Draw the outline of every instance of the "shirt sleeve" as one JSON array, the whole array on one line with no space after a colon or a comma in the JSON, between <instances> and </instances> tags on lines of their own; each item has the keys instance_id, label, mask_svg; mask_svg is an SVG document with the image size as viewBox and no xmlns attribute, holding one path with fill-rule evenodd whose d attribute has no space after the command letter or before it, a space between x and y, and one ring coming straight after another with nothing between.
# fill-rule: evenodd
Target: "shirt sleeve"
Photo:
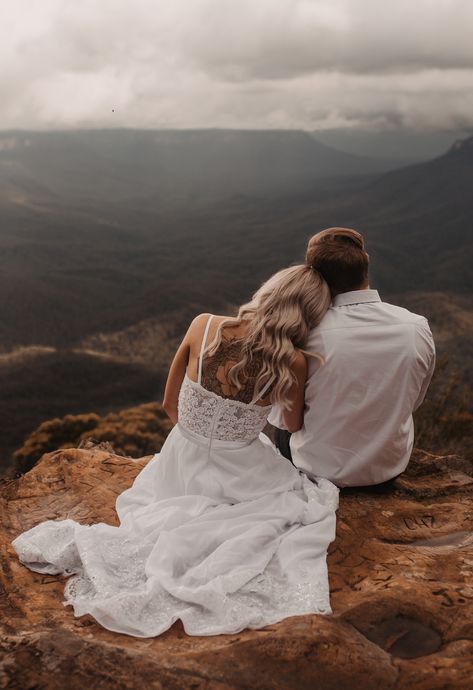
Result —
<instances>
[{"instance_id":1,"label":"shirt sleeve","mask_svg":"<svg viewBox=\"0 0 473 690\"><path fill-rule=\"evenodd\" d=\"M413 408L414 412L422 403L425 397L435 369L436 355L435 346L433 338L427 319L423 319L416 329L416 347L418 359L418 365L422 371L423 378L418 396Z\"/></svg>"}]
</instances>

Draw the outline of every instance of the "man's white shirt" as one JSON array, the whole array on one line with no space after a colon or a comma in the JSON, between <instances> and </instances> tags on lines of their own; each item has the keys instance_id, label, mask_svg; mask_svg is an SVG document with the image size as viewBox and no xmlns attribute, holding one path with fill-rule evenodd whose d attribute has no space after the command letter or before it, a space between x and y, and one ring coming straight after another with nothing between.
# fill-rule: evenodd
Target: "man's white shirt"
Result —
<instances>
[{"instance_id":1,"label":"man's white shirt","mask_svg":"<svg viewBox=\"0 0 473 690\"><path fill-rule=\"evenodd\" d=\"M322 321L310 334L307 350L321 354L326 361L322 367L316 358L309 357L309 371L306 386L306 406L303 428L291 436L290 446L294 464L310 476L328 478L339 486L358 486L380 483L398 475L406 468L411 454L414 438L413 412L424 399L435 366L435 347L427 319L403 308L382 302L376 290L367 289L338 294ZM275 407L268 420L274 425L283 427L280 408Z\"/></svg>"}]
</instances>

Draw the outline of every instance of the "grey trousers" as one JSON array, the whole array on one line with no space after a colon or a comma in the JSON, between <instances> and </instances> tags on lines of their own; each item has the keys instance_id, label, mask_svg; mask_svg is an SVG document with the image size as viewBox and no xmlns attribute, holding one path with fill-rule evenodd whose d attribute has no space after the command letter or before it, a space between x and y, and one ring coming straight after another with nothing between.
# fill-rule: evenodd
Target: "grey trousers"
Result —
<instances>
[{"instance_id":1,"label":"grey trousers","mask_svg":"<svg viewBox=\"0 0 473 690\"><path fill-rule=\"evenodd\" d=\"M282 455L289 460L294 465L291 454L290 443L289 443L291 435L288 431L277 428L275 428L274 433L274 442L276 446Z\"/></svg>"}]
</instances>

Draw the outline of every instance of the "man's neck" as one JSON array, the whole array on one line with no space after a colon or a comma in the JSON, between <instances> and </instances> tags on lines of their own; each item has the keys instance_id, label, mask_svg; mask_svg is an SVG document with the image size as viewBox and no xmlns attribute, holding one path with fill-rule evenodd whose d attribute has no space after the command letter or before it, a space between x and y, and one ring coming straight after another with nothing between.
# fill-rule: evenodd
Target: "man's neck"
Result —
<instances>
[{"instance_id":1,"label":"man's neck","mask_svg":"<svg viewBox=\"0 0 473 690\"><path fill-rule=\"evenodd\" d=\"M333 298L337 296L337 295L344 294L348 292L362 291L371 289L369 284L367 284L360 287L354 288L338 293L333 294Z\"/></svg>"},{"instance_id":2,"label":"man's neck","mask_svg":"<svg viewBox=\"0 0 473 690\"><path fill-rule=\"evenodd\" d=\"M378 302L382 302L381 301L378 291L368 287L364 289L352 290L337 294L332 300L332 306L337 307Z\"/></svg>"}]
</instances>

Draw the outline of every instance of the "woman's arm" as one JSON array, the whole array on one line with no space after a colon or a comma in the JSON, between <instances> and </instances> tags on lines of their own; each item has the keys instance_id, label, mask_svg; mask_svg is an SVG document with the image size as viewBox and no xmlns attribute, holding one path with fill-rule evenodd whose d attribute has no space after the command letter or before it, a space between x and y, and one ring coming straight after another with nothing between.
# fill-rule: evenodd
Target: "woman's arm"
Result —
<instances>
[{"instance_id":1,"label":"woman's arm","mask_svg":"<svg viewBox=\"0 0 473 690\"><path fill-rule=\"evenodd\" d=\"M178 419L178 400L180 388L185 374L189 358L190 348L188 340L188 332L180 345L173 359L168 375L165 388L164 399L162 404L164 409L174 424L176 424Z\"/></svg>"},{"instance_id":2,"label":"woman's arm","mask_svg":"<svg viewBox=\"0 0 473 690\"><path fill-rule=\"evenodd\" d=\"M203 329L209 317L209 314L199 314L191 323L174 357L168 374L162 406L174 424L178 422L178 400L180 388L190 359L192 345L196 342L201 342Z\"/></svg>"},{"instance_id":3,"label":"woman's arm","mask_svg":"<svg viewBox=\"0 0 473 690\"><path fill-rule=\"evenodd\" d=\"M292 370L296 378L296 382L294 383L288 396L289 400L292 404L292 409L285 408L282 414L284 423L287 429L290 433L294 433L302 428L304 416L305 396L305 386L308 368L306 357L300 350L296 350L296 357L292 366Z\"/></svg>"}]
</instances>

